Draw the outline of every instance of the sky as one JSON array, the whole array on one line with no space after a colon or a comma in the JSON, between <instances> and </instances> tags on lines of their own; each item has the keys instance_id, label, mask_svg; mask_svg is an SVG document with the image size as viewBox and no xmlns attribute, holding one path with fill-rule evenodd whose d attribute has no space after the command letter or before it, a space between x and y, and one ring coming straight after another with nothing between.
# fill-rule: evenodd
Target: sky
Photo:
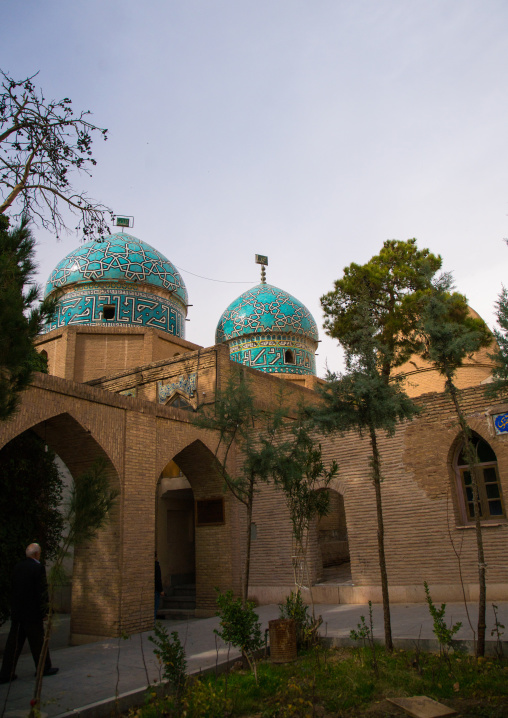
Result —
<instances>
[{"instance_id":1,"label":"sky","mask_svg":"<svg viewBox=\"0 0 508 718\"><path fill-rule=\"evenodd\" d=\"M267 281L297 297L311 310L321 332L317 359L318 375L342 369L342 356L336 342L323 333L320 300L351 262L362 264L379 252L385 240L417 238L419 245L443 256L443 270L453 272L457 288L492 328L495 302L508 271L508 124L508 3L502 0L146 0L2 0L0 68L18 80L39 71L36 82L50 99L72 98L75 110L90 109L94 123L109 130L107 143L97 138L93 147L97 163L91 179L76 176L73 183L120 214L135 216L132 234L157 248L179 269L190 295L186 339L204 346L213 345L217 321L231 301L261 280L254 254L268 254ZM55 264L82 241L74 231L57 241L50 233L36 228L39 281L44 284Z\"/></svg>"}]
</instances>

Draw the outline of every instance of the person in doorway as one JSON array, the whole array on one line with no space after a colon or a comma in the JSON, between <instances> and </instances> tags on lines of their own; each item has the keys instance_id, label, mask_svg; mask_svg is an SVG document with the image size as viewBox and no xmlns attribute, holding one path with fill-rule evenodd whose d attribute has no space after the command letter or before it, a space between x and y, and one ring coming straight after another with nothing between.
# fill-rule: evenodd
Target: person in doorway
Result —
<instances>
[{"instance_id":1,"label":"person in doorway","mask_svg":"<svg viewBox=\"0 0 508 718\"><path fill-rule=\"evenodd\" d=\"M12 580L11 609L11 625L7 640L0 673L0 683L7 683L17 679L15 669L24 644L27 638L36 669L38 665L44 638L44 621L47 616L48 610L47 582L45 568L40 562L41 548L39 544L33 543L26 548L26 558L16 564L13 571ZM58 668L52 667L49 651L46 656L43 675L50 676L58 673Z\"/></svg>"},{"instance_id":2,"label":"person in doorway","mask_svg":"<svg viewBox=\"0 0 508 718\"><path fill-rule=\"evenodd\" d=\"M160 564L157 557L157 553L155 551L155 589L154 612L154 624L157 619L158 608L159 608L161 596L164 596Z\"/></svg>"}]
</instances>

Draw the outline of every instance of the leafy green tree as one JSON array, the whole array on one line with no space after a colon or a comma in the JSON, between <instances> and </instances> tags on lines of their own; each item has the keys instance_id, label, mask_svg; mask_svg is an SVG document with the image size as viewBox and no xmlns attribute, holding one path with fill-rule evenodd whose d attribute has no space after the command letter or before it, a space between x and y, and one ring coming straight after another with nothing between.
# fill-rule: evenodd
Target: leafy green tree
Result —
<instances>
[{"instance_id":1,"label":"leafy green tree","mask_svg":"<svg viewBox=\"0 0 508 718\"><path fill-rule=\"evenodd\" d=\"M33 282L36 269L34 258L35 241L29 229L27 219L23 218L19 227L9 231L7 217L0 215L0 420L8 419L16 410L20 398L20 394L28 385L34 371L47 371L47 367L42 357L34 347L33 341L40 332L45 321L54 314L55 300L46 300L38 306L39 288Z\"/></svg>"},{"instance_id":2,"label":"leafy green tree","mask_svg":"<svg viewBox=\"0 0 508 718\"><path fill-rule=\"evenodd\" d=\"M275 449L274 442L283 423L285 411L281 392L274 408L270 410L257 406L252 388L248 377L241 368L234 366L231 370L224 389L217 391L214 405L202 407L199 414L193 418L195 425L201 428L213 430L219 435L215 454L218 468L229 491L246 509L246 548L242 587L243 602L247 602L249 582L253 505L259 484L269 482L272 475ZM237 447L239 459L236 472L232 474L227 467L228 458L233 445Z\"/></svg>"},{"instance_id":3,"label":"leafy green tree","mask_svg":"<svg viewBox=\"0 0 508 718\"><path fill-rule=\"evenodd\" d=\"M13 566L24 556L24 548L33 541L41 545L45 559L52 560L57 553L63 527L63 518L59 508L62 496L62 480L54 461L55 455L34 432L27 431L14 439L0 450L0 484L2 488L0 492L0 624L8 618L10 607L11 578Z\"/></svg>"},{"instance_id":4,"label":"leafy green tree","mask_svg":"<svg viewBox=\"0 0 508 718\"><path fill-rule=\"evenodd\" d=\"M346 373L342 376L330 375L325 396L325 409L316 419L320 427L331 430L367 432L370 438L372 475L375 492L378 527L378 544L383 602L386 648L392 650L391 626L384 544L384 530L381 497L382 474L377 432L382 430L392 434L398 421L411 418L417 409L404 393L392 375L394 369L407 361L420 345L418 333L418 321L423 301L431 289L433 276L441 265L441 259L426 249L418 250L415 238L406 241L386 240L380 252L363 265L353 263L344 269L343 277L335 282L334 289L321 298L325 319L325 331L343 345L346 353Z\"/></svg>"},{"instance_id":5,"label":"leafy green tree","mask_svg":"<svg viewBox=\"0 0 508 718\"><path fill-rule=\"evenodd\" d=\"M89 119L90 111L74 112L71 101L68 97L58 101L46 99L33 82L36 75L20 80L15 80L0 70L2 81L0 89L0 215L9 212L18 217L29 216L38 224L57 233L62 229L66 229L66 220L61 210L62 206L79 216L78 228L82 224L85 236L98 230L102 234L107 228L104 221L104 213L111 213L108 208L88 198L86 194L75 190L69 176L75 171L91 175L91 168L97 164L92 154L93 135L97 133L107 140L107 130L95 126Z\"/></svg>"},{"instance_id":6,"label":"leafy green tree","mask_svg":"<svg viewBox=\"0 0 508 718\"><path fill-rule=\"evenodd\" d=\"M456 385L456 374L466 359L481 348L492 344L492 335L486 324L479 318L471 316L465 296L453 291L452 275L444 274L435 283L433 290L428 296L421 312L419 333L422 341L420 352L422 357L433 364L436 369L445 380L445 389L452 401L462 434L464 445L464 452L470 471L472 486L479 574L479 599L477 656L483 656L485 651L486 609L486 569L484 557L479 490L478 461L472 433L460 402L460 392Z\"/></svg>"}]
</instances>

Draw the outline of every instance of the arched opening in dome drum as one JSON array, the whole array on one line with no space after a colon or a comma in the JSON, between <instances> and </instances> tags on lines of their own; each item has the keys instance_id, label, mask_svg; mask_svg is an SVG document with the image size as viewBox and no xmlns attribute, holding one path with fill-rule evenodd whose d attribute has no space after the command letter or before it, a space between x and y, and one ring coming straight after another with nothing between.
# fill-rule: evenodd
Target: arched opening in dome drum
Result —
<instances>
[{"instance_id":1,"label":"arched opening in dome drum","mask_svg":"<svg viewBox=\"0 0 508 718\"><path fill-rule=\"evenodd\" d=\"M106 320L114 320L115 318L115 306L113 305L104 305L103 308L103 319Z\"/></svg>"},{"instance_id":2,"label":"arched opening in dome drum","mask_svg":"<svg viewBox=\"0 0 508 718\"><path fill-rule=\"evenodd\" d=\"M286 364L295 364L295 356L293 351L289 349L288 348L285 352L284 356L284 360Z\"/></svg>"}]
</instances>

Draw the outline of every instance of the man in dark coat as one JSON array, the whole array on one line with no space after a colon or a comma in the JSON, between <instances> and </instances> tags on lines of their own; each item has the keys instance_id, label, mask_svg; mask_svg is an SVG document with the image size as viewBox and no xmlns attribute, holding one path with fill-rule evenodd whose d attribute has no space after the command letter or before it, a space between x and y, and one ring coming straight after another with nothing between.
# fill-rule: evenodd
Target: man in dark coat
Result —
<instances>
[{"instance_id":1,"label":"man in dark coat","mask_svg":"<svg viewBox=\"0 0 508 718\"><path fill-rule=\"evenodd\" d=\"M44 620L48 611L47 581L44 566L40 563L41 549L40 544L33 543L26 548L26 558L14 566L12 581L11 608L11 625L0 671L0 683L7 683L17 678L14 672L25 641L28 640L34 662L37 669L44 638ZM48 650L45 663L44 676L55 675L59 669L52 667Z\"/></svg>"}]
</instances>

